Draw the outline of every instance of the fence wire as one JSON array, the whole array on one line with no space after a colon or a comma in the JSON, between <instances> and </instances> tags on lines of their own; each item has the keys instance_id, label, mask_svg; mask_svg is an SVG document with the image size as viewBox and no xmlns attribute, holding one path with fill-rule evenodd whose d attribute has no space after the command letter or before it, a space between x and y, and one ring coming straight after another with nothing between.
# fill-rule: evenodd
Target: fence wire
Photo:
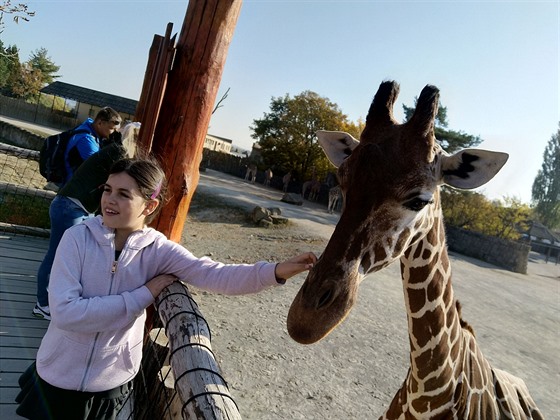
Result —
<instances>
[{"instance_id":1,"label":"fence wire","mask_svg":"<svg viewBox=\"0 0 560 420\"><path fill-rule=\"evenodd\" d=\"M39 152L0 142L0 229L22 235L31 235L48 237L50 228L49 211L50 204L56 193L45 188L46 182L39 172ZM146 336L143 360L141 370L135 379L133 389L117 418L122 419L148 420L157 419L165 420L182 418L180 401L174 387L174 381L168 361L168 342L156 311L148 311L149 320L146 324L153 326Z\"/></svg>"}]
</instances>

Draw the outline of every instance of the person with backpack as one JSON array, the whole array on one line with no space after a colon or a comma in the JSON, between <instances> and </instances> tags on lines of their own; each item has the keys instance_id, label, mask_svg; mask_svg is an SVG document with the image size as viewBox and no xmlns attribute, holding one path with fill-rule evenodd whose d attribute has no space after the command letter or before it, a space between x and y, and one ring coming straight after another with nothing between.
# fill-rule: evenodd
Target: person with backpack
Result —
<instances>
[{"instance_id":1,"label":"person with backpack","mask_svg":"<svg viewBox=\"0 0 560 420\"><path fill-rule=\"evenodd\" d=\"M109 107L105 107L99 111L94 119L89 118L80 125L72 129L47 137L40 151L39 166L40 173L46 178L47 184L44 189L56 191L71 179L73 173L87 158L100 149L100 145L114 133L121 123L121 117L116 111Z\"/></svg>"},{"instance_id":2,"label":"person with backpack","mask_svg":"<svg viewBox=\"0 0 560 420\"><path fill-rule=\"evenodd\" d=\"M65 153L66 177L63 182L64 186L71 178L74 172L87 158L100 149L101 140L108 138L120 125L123 118L113 109L109 107L104 107L99 111L94 119L89 118L74 130L81 132L74 135L69 141Z\"/></svg>"},{"instance_id":3,"label":"person with backpack","mask_svg":"<svg viewBox=\"0 0 560 420\"><path fill-rule=\"evenodd\" d=\"M109 141L104 142L105 146L91 156L77 168L72 177L59 191L50 205L49 212L51 229L48 250L37 272L37 302L31 313L35 317L50 320L50 311L48 301L48 289L50 273L58 245L64 233L68 228L94 216L98 208L101 196L101 191L99 187L106 179L113 163L125 157L138 157L137 139L140 127L140 123L130 123L122 128L121 131L109 134ZM114 135L119 133L119 137Z\"/></svg>"}]
</instances>

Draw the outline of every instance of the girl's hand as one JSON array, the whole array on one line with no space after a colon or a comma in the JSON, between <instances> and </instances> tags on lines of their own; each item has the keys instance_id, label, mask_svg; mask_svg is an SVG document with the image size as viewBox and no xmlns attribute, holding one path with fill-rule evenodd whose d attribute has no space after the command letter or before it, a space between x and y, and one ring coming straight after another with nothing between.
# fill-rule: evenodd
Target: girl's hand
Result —
<instances>
[{"instance_id":1,"label":"girl's hand","mask_svg":"<svg viewBox=\"0 0 560 420\"><path fill-rule=\"evenodd\" d=\"M167 274L161 274L148 281L145 285L150 291L154 299L161 293L163 289L167 287L177 280L177 277Z\"/></svg>"},{"instance_id":2,"label":"girl's hand","mask_svg":"<svg viewBox=\"0 0 560 420\"><path fill-rule=\"evenodd\" d=\"M309 252L291 258L283 262L277 264L275 268L275 274L278 282L282 282L299 273L309 270L313 267L317 260L316 254Z\"/></svg>"}]
</instances>

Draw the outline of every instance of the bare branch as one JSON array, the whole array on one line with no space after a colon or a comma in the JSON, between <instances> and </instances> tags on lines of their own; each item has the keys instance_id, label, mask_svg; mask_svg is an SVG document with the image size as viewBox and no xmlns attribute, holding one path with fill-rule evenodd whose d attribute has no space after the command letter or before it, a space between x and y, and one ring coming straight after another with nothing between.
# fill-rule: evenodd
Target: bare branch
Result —
<instances>
[{"instance_id":1,"label":"bare branch","mask_svg":"<svg viewBox=\"0 0 560 420\"><path fill-rule=\"evenodd\" d=\"M2 33L4 29L4 23L3 19L5 14L10 14L14 15L13 20L17 25L20 21L18 20L29 21L29 18L34 16L36 12L28 10L28 5L23 3L19 3L16 5L12 5L10 0L4 0L0 7L0 33Z\"/></svg>"},{"instance_id":2,"label":"bare branch","mask_svg":"<svg viewBox=\"0 0 560 420\"><path fill-rule=\"evenodd\" d=\"M222 102L227 98L230 88L228 88L224 94L216 104L212 112L212 114L214 114L218 108L222 107Z\"/></svg>"}]
</instances>

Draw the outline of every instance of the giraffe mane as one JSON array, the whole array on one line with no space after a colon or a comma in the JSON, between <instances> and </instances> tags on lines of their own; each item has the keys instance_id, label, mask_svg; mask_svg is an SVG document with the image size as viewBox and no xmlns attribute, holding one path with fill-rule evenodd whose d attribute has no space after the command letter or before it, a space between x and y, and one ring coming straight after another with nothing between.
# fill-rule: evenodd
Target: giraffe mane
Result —
<instances>
[{"instance_id":1,"label":"giraffe mane","mask_svg":"<svg viewBox=\"0 0 560 420\"><path fill-rule=\"evenodd\" d=\"M456 299L455 304L460 323L461 327L466 330L470 332L473 336L474 337L476 337L476 335L473 328L468 322L463 319L462 314L462 306L458 299L457 301Z\"/></svg>"}]
</instances>

